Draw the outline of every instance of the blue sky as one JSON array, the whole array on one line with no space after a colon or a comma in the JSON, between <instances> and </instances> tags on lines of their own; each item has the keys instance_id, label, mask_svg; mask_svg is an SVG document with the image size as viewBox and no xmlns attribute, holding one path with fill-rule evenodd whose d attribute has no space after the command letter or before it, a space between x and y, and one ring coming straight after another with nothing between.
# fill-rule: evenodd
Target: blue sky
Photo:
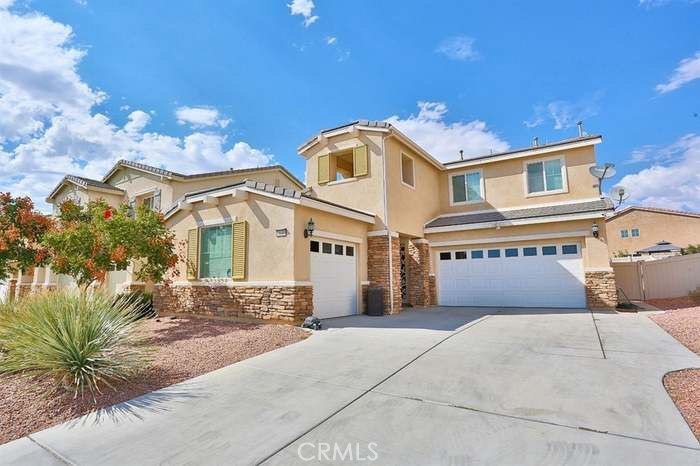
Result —
<instances>
[{"instance_id":1,"label":"blue sky","mask_svg":"<svg viewBox=\"0 0 700 466\"><path fill-rule=\"evenodd\" d=\"M280 162L303 178L303 163L295 148L319 130L359 118L389 119L442 160L454 159L461 147L467 156L529 145L534 135L547 142L576 135L575 121L583 118L586 131L605 136L597 151L600 162L616 162L619 174L613 181L628 184L636 202L700 211L700 2L679 0L560 2L345 2L325 0L249 1L42 1L0 0L0 59L0 188L42 199L65 171L99 178L118 158L132 158L186 172Z\"/></svg>"}]
</instances>

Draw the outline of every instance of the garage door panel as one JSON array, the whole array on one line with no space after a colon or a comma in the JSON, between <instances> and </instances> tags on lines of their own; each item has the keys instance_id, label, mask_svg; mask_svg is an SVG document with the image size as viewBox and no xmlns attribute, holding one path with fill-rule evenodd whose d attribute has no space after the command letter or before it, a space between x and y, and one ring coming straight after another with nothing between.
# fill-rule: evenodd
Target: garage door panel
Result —
<instances>
[{"instance_id":1,"label":"garage door panel","mask_svg":"<svg viewBox=\"0 0 700 466\"><path fill-rule=\"evenodd\" d=\"M314 315L320 318L340 317L357 313L357 249L353 245L334 241L312 240L312 245L310 249L310 273L313 290ZM322 253L323 249L320 244L313 246L314 242L332 244L331 253ZM342 246L342 254L336 254L336 246ZM348 246L352 249L353 255L348 255Z\"/></svg>"},{"instance_id":2,"label":"garage door panel","mask_svg":"<svg viewBox=\"0 0 700 466\"><path fill-rule=\"evenodd\" d=\"M580 245L576 245L576 254L563 254L562 245L556 245L557 255L543 255L543 246L554 246L551 244L536 246L537 256L524 256L523 247L518 247L518 257L505 257L505 248L500 248L500 257L488 257L487 250L482 249L484 257L480 259L472 259L471 251L467 249L467 260L454 260L455 254L451 254L451 260L438 260L439 303L443 305L476 306L572 307L585 307L585 294L583 268Z\"/></svg>"}]
</instances>

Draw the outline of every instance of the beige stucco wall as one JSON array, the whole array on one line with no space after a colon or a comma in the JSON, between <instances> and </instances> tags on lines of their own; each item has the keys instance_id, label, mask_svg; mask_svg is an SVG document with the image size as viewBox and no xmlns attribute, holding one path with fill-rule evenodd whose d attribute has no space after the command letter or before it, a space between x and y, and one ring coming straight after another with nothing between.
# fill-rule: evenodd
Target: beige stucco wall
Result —
<instances>
[{"instance_id":1,"label":"beige stucco wall","mask_svg":"<svg viewBox=\"0 0 700 466\"><path fill-rule=\"evenodd\" d=\"M188 229L204 226L212 226L230 223L232 219L248 221L249 226L248 249L248 259L246 281L290 281L305 282L310 279L309 254L309 238L304 238L303 231L309 219L313 218L319 235L313 238L323 242L326 238L321 232L361 238L359 242L332 239L328 241L356 244L356 252L358 259L358 281L366 280L366 235L368 224L337 215L250 193L246 201L237 201L228 196L219 198L219 206L209 206L202 203L195 203L191 212L180 211L167 220L167 226L176 234L176 243L181 248L186 244ZM183 262L177 265L180 275L174 281L186 281L186 267ZM276 230L285 228L289 231L286 237L277 237Z\"/></svg>"},{"instance_id":2,"label":"beige stucco wall","mask_svg":"<svg viewBox=\"0 0 700 466\"><path fill-rule=\"evenodd\" d=\"M422 237L424 224L439 214L439 191L441 187L441 180L444 176L438 169L397 139L392 137L385 140L385 150L389 169L387 183L389 214L389 223L391 230L407 236ZM402 183L401 152L413 158L415 189Z\"/></svg>"},{"instance_id":3,"label":"beige stucco wall","mask_svg":"<svg viewBox=\"0 0 700 466\"><path fill-rule=\"evenodd\" d=\"M493 246L505 247L511 244L525 245L530 244L541 244L545 243L558 244L565 242L575 241L581 243L582 253L585 269L610 268L605 228L602 228L603 219L595 220L581 220L506 227L499 229L483 229L429 234L425 236L431 244L433 262L436 253L443 250L452 250L462 246L450 246L438 247L432 246L437 242L463 240L478 240L496 238L504 238L504 242L470 244L464 247L468 249ZM509 241L505 238L511 237L544 234L559 233L572 232L571 236L553 239L539 239L519 241ZM599 238L594 238L591 233L591 228L594 221L601 226ZM575 232L586 232L584 237ZM434 266L430 270L435 271Z\"/></svg>"},{"instance_id":4,"label":"beige stucco wall","mask_svg":"<svg viewBox=\"0 0 700 466\"><path fill-rule=\"evenodd\" d=\"M368 229L373 227L373 225L333 214L304 207L297 207L295 214L295 274L296 280L306 281L310 279L310 266L309 243L311 239L323 241L355 245L358 268L358 281L367 281L367 247L366 236ZM303 232L310 217L314 220L316 233L312 238L304 238ZM338 239L323 235L328 232L332 235L339 235L359 238L359 242L349 239Z\"/></svg>"},{"instance_id":5,"label":"beige stucco wall","mask_svg":"<svg viewBox=\"0 0 700 466\"><path fill-rule=\"evenodd\" d=\"M339 135L328 139L325 145L318 144L308 150L306 154L306 185L311 188L314 194L323 199L338 203L345 206L371 212L377 215L379 222L375 226L376 230L385 228L384 221L384 187L383 183L384 169L384 159L382 155L382 133L363 131L356 138L349 134ZM329 153L347 150L365 143L368 147L368 158L369 172L367 176L322 185L318 184L318 157Z\"/></svg>"},{"instance_id":6,"label":"beige stucco wall","mask_svg":"<svg viewBox=\"0 0 700 466\"><path fill-rule=\"evenodd\" d=\"M54 205L59 206L64 202L69 199L80 203L84 205L90 200L89 196L86 189L77 186L71 183L67 183L69 184L64 185L55 196L53 202Z\"/></svg>"},{"instance_id":7,"label":"beige stucco wall","mask_svg":"<svg viewBox=\"0 0 700 466\"><path fill-rule=\"evenodd\" d=\"M471 166L466 168L450 169L442 175L439 191L440 203L440 209L443 213L495 209L551 203L574 201L578 199L589 199L598 197L597 179L590 174L589 168L596 164L594 146L555 152L551 153ZM527 196L526 189L525 163L542 158L548 158L561 156L565 158L568 186L568 191L564 193L533 196ZM450 206L449 191L450 174L481 169L484 182L484 202L454 206Z\"/></svg>"},{"instance_id":8,"label":"beige stucco wall","mask_svg":"<svg viewBox=\"0 0 700 466\"><path fill-rule=\"evenodd\" d=\"M126 197L129 198L133 197L138 193L148 190L157 189L161 189L161 207L163 210L172 204L174 199L173 194L173 182L164 177L162 177L138 170L127 168L121 168L115 174L111 176L107 182L111 185L126 191Z\"/></svg>"},{"instance_id":9,"label":"beige stucco wall","mask_svg":"<svg viewBox=\"0 0 700 466\"><path fill-rule=\"evenodd\" d=\"M613 218L606 222L607 236L609 237L610 251L611 255L624 249L630 253L652 246L663 240L668 241L679 247L686 247L690 244L700 244L700 217L693 217L664 213L635 210L631 210ZM634 238L630 237L623 239L620 235L620 229L627 229L631 235L631 228L639 228L641 236Z\"/></svg>"},{"instance_id":10,"label":"beige stucco wall","mask_svg":"<svg viewBox=\"0 0 700 466\"><path fill-rule=\"evenodd\" d=\"M177 244L186 243L188 230L200 226L213 226L219 224L230 223L232 219L248 221L249 229L246 281L294 281L294 205L289 203L253 194L250 194L246 201L237 201L232 197L221 197L218 206L211 206L200 203L194 203L191 212L178 212L166 222L175 234ZM186 265L182 262L177 265L180 275L175 281L187 281ZM275 229L288 228L289 236L276 238Z\"/></svg>"}]
</instances>

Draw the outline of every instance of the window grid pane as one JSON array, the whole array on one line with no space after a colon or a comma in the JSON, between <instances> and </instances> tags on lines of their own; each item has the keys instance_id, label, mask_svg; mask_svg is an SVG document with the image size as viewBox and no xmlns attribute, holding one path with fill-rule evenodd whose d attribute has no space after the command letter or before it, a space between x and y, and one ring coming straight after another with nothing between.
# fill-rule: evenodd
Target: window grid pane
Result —
<instances>
[{"instance_id":1,"label":"window grid pane","mask_svg":"<svg viewBox=\"0 0 700 466\"><path fill-rule=\"evenodd\" d=\"M466 251L459 251L455 252L455 259L460 260L468 259L467 258L467 256Z\"/></svg>"},{"instance_id":2,"label":"window grid pane","mask_svg":"<svg viewBox=\"0 0 700 466\"><path fill-rule=\"evenodd\" d=\"M542 255L556 255L557 252L556 247L557 246L545 246L543 247L542 248Z\"/></svg>"},{"instance_id":3,"label":"window grid pane","mask_svg":"<svg viewBox=\"0 0 700 466\"><path fill-rule=\"evenodd\" d=\"M440 260L450 260L451 258L451 253L449 252L442 252L439 254Z\"/></svg>"},{"instance_id":4,"label":"window grid pane","mask_svg":"<svg viewBox=\"0 0 700 466\"><path fill-rule=\"evenodd\" d=\"M200 260L201 278L223 278L231 276L232 256L231 250L232 244L231 225L208 228L202 230L201 235Z\"/></svg>"},{"instance_id":5,"label":"window grid pane","mask_svg":"<svg viewBox=\"0 0 700 466\"><path fill-rule=\"evenodd\" d=\"M471 253L471 258L474 259L481 259L484 257L483 252L483 250L472 250Z\"/></svg>"},{"instance_id":6,"label":"window grid pane","mask_svg":"<svg viewBox=\"0 0 700 466\"><path fill-rule=\"evenodd\" d=\"M526 256L536 256L537 254L537 248L535 247L527 247L523 248L523 255Z\"/></svg>"},{"instance_id":7,"label":"window grid pane","mask_svg":"<svg viewBox=\"0 0 700 466\"><path fill-rule=\"evenodd\" d=\"M459 175L457 176L453 176L452 180L453 202L456 203L460 202L464 202L467 200L466 196L465 175Z\"/></svg>"},{"instance_id":8,"label":"window grid pane","mask_svg":"<svg viewBox=\"0 0 700 466\"><path fill-rule=\"evenodd\" d=\"M540 162L527 165L527 171L528 193L540 192L545 190L543 171L543 164Z\"/></svg>"},{"instance_id":9,"label":"window grid pane","mask_svg":"<svg viewBox=\"0 0 700 466\"><path fill-rule=\"evenodd\" d=\"M635 228L634 227L631 231L631 236L634 237L639 237L640 235L639 229Z\"/></svg>"},{"instance_id":10,"label":"window grid pane","mask_svg":"<svg viewBox=\"0 0 700 466\"><path fill-rule=\"evenodd\" d=\"M544 163L544 167L546 183L546 191L559 190L563 189L562 177L561 168L561 161L558 159L554 160L549 160Z\"/></svg>"},{"instance_id":11,"label":"window grid pane","mask_svg":"<svg viewBox=\"0 0 700 466\"><path fill-rule=\"evenodd\" d=\"M518 257L518 249L516 248L506 248L505 251L505 257Z\"/></svg>"},{"instance_id":12,"label":"window grid pane","mask_svg":"<svg viewBox=\"0 0 700 466\"><path fill-rule=\"evenodd\" d=\"M476 172L467 174L466 180L467 186L467 199L470 201L475 201L482 200L481 189L481 176L479 172Z\"/></svg>"},{"instance_id":13,"label":"window grid pane","mask_svg":"<svg viewBox=\"0 0 700 466\"><path fill-rule=\"evenodd\" d=\"M492 250L488 250L488 257L491 258L499 258L500 256L500 250L498 249L490 249Z\"/></svg>"}]
</instances>

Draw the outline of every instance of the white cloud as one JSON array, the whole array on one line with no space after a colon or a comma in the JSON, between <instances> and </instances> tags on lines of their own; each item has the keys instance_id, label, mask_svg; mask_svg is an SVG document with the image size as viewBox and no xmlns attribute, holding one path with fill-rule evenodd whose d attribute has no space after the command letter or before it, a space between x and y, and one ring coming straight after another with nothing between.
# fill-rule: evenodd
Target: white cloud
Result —
<instances>
[{"instance_id":1,"label":"white cloud","mask_svg":"<svg viewBox=\"0 0 700 466\"><path fill-rule=\"evenodd\" d=\"M300 15L304 17L303 23L305 27L308 27L314 23L319 19L319 16L313 15L313 10L315 7L313 0L291 0L293 2L287 5L290 9L291 15Z\"/></svg>"},{"instance_id":2,"label":"white cloud","mask_svg":"<svg viewBox=\"0 0 700 466\"><path fill-rule=\"evenodd\" d=\"M444 120L448 110L447 105L443 102L431 102L419 101L417 104L419 108L419 113L403 119L398 116L391 116L385 120L393 124L439 160L444 162L459 160L459 150L463 150L466 158L504 151L509 149L510 145L487 127L486 123L480 120L465 122L460 121L448 123Z\"/></svg>"},{"instance_id":3,"label":"white cloud","mask_svg":"<svg viewBox=\"0 0 700 466\"><path fill-rule=\"evenodd\" d=\"M196 107L183 106L176 109L175 113L178 123L182 125L188 124L193 128L202 128L216 126L223 128L227 127L231 120L225 118L221 118L220 113L218 110L212 107L206 107L202 106Z\"/></svg>"},{"instance_id":4,"label":"white cloud","mask_svg":"<svg viewBox=\"0 0 700 466\"><path fill-rule=\"evenodd\" d=\"M475 60L480 57L474 47L475 39L462 35L446 38L437 47L436 52L440 53L453 60L465 61L466 60Z\"/></svg>"},{"instance_id":5,"label":"white cloud","mask_svg":"<svg viewBox=\"0 0 700 466\"><path fill-rule=\"evenodd\" d=\"M638 172L624 177L619 183L630 190L631 196L630 203L682 210L700 211L700 135L688 134L669 146L655 149L651 146L646 146L642 149L646 159L652 159L653 165Z\"/></svg>"},{"instance_id":6,"label":"white cloud","mask_svg":"<svg viewBox=\"0 0 700 466\"><path fill-rule=\"evenodd\" d=\"M560 130L570 128L575 126L577 122L583 120L596 116L599 111L599 102L602 96L602 93L597 93L590 97L574 102L563 100L557 100L544 104L539 104L533 107L533 115L527 120L523 121L524 125L529 128L537 127L548 121L552 122L554 129Z\"/></svg>"},{"instance_id":7,"label":"white cloud","mask_svg":"<svg viewBox=\"0 0 700 466\"><path fill-rule=\"evenodd\" d=\"M697 51L694 56L686 58L680 61L678 65L669 79L666 83L658 84L655 88L658 93L666 93L675 90L688 83L697 79L700 79L700 51Z\"/></svg>"},{"instance_id":8,"label":"white cloud","mask_svg":"<svg viewBox=\"0 0 700 466\"><path fill-rule=\"evenodd\" d=\"M141 132L151 121L151 116L147 113L141 110L137 110L129 114L128 118L128 122L124 126L124 130L128 133L132 134Z\"/></svg>"},{"instance_id":9,"label":"white cloud","mask_svg":"<svg viewBox=\"0 0 700 466\"><path fill-rule=\"evenodd\" d=\"M9 191L15 194L30 195L42 210L47 208L43 200L65 173L100 179L118 159L129 159L186 173L266 165L272 162L274 157L266 151L254 148L244 141L229 141L224 134L195 132L181 138L153 132L143 132L153 117L144 111L134 108L123 127L117 126L105 115L95 111L95 106L108 97L103 92L92 89L78 74L77 68L85 52L71 45L72 29L38 13L14 14L0 8L0 141L0 191ZM213 129L225 127L229 122L215 110L213 121L194 120Z\"/></svg>"},{"instance_id":10,"label":"white cloud","mask_svg":"<svg viewBox=\"0 0 700 466\"><path fill-rule=\"evenodd\" d=\"M331 46L336 44L337 42L337 37L333 36L328 36L330 37L326 37L325 42L326 40L326 44Z\"/></svg>"},{"instance_id":11,"label":"white cloud","mask_svg":"<svg viewBox=\"0 0 700 466\"><path fill-rule=\"evenodd\" d=\"M9 9L13 4L15 0L0 0L0 9Z\"/></svg>"}]
</instances>

